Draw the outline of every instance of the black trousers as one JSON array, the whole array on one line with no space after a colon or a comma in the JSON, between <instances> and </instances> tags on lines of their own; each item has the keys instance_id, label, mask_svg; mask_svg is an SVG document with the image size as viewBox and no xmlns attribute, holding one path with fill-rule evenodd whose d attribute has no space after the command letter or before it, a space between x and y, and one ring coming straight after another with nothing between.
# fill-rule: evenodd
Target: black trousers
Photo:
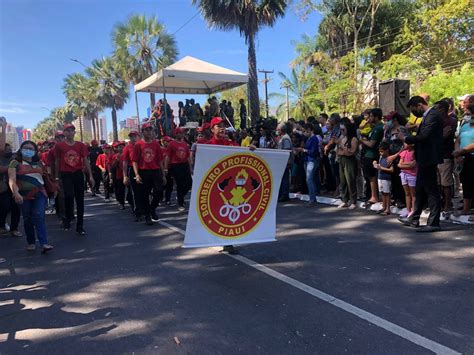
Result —
<instances>
[{"instance_id":1,"label":"black trousers","mask_svg":"<svg viewBox=\"0 0 474 355\"><path fill-rule=\"evenodd\" d=\"M91 168L93 177L95 182L95 186L93 187L93 191L95 192L99 192L100 186L100 184L102 180L102 173L99 167L96 166L92 166Z\"/></svg>"},{"instance_id":2,"label":"black trousers","mask_svg":"<svg viewBox=\"0 0 474 355\"><path fill-rule=\"evenodd\" d=\"M129 179L129 183L127 187L126 188L126 199L128 203L132 208L132 212L136 212L136 186L135 175L133 169L134 168L129 167L127 173Z\"/></svg>"},{"instance_id":3,"label":"black trousers","mask_svg":"<svg viewBox=\"0 0 474 355\"><path fill-rule=\"evenodd\" d=\"M175 181L177 186L177 198L179 207L184 205L184 199L186 195L192 187L192 179L190 169L188 163L182 163L180 164L174 164L170 165L170 173Z\"/></svg>"},{"instance_id":4,"label":"black trousers","mask_svg":"<svg viewBox=\"0 0 474 355\"><path fill-rule=\"evenodd\" d=\"M166 178L167 182L164 188L164 189L165 190L160 192L158 197L160 202L163 201L163 196L164 194L165 201L168 202L171 200L171 197L174 185L174 180L172 175L170 171L167 172Z\"/></svg>"},{"instance_id":5,"label":"black trousers","mask_svg":"<svg viewBox=\"0 0 474 355\"><path fill-rule=\"evenodd\" d=\"M76 227L83 227L84 205L84 175L82 171L79 170L73 173L69 172L64 172L60 173L60 176L64 192L65 208L65 217L66 221L70 223L73 217L74 211L74 202L76 203L77 217L77 223Z\"/></svg>"},{"instance_id":6,"label":"black trousers","mask_svg":"<svg viewBox=\"0 0 474 355\"><path fill-rule=\"evenodd\" d=\"M125 203L125 186L123 183L123 179L118 179L114 178L113 182L115 195L116 200L120 203L118 204L124 205Z\"/></svg>"},{"instance_id":7,"label":"black trousers","mask_svg":"<svg viewBox=\"0 0 474 355\"><path fill-rule=\"evenodd\" d=\"M107 199L111 198L110 197L111 187L111 183L108 170L104 172L101 172L102 176L102 179L104 187L104 197Z\"/></svg>"},{"instance_id":8,"label":"black trousers","mask_svg":"<svg viewBox=\"0 0 474 355\"><path fill-rule=\"evenodd\" d=\"M413 216L413 220L418 220L420 217L424 207L427 201L430 212L427 223L428 226L440 226L441 198L437 180L437 165L431 165L429 166L418 166L415 197L416 198Z\"/></svg>"},{"instance_id":9,"label":"black trousers","mask_svg":"<svg viewBox=\"0 0 474 355\"><path fill-rule=\"evenodd\" d=\"M13 231L18 230L19 222L20 222L21 212L19 207L14 200L10 188L7 191L0 193L0 228L5 228L7 216L10 212L10 230Z\"/></svg>"},{"instance_id":10,"label":"black trousers","mask_svg":"<svg viewBox=\"0 0 474 355\"><path fill-rule=\"evenodd\" d=\"M142 184L136 184L136 204L137 202L136 211L137 215L142 216L150 216L153 211L154 211L158 205L159 201L159 193L163 190L163 186L162 171L159 169L155 170L139 170L139 174L142 180ZM153 197L150 203L150 195Z\"/></svg>"}]
</instances>

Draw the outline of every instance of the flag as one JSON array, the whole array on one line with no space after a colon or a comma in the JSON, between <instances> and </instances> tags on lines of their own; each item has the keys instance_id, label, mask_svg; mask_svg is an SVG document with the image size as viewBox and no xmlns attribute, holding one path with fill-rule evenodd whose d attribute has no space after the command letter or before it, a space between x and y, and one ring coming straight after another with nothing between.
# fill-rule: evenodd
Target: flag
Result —
<instances>
[{"instance_id":1,"label":"flag","mask_svg":"<svg viewBox=\"0 0 474 355\"><path fill-rule=\"evenodd\" d=\"M287 165L290 151L284 150L259 149L255 151L240 147L199 144L197 148L190 205L183 247L198 247L232 245L262 242L275 241L276 235L276 208L279 189L284 170Z\"/></svg>"}]
</instances>

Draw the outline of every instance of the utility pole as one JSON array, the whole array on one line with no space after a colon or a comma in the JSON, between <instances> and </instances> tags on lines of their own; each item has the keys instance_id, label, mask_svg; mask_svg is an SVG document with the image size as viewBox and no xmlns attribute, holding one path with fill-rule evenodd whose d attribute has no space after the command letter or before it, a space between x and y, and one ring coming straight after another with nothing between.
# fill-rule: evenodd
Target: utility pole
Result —
<instances>
[{"instance_id":1,"label":"utility pole","mask_svg":"<svg viewBox=\"0 0 474 355\"><path fill-rule=\"evenodd\" d=\"M289 119L290 114L289 103L289 89L291 85L290 84L286 82L287 83L282 84L281 88L285 88L286 90L286 121L290 120Z\"/></svg>"},{"instance_id":2,"label":"utility pole","mask_svg":"<svg viewBox=\"0 0 474 355\"><path fill-rule=\"evenodd\" d=\"M272 80L267 77L267 74L274 73L274 72L272 69L271 71L265 70L259 70L260 73L264 73L264 75L265 77L263 81L265 86L265 102L266 118L270 117L269 116L269 112L268 97L268 90L267 85L270 80Z\"/></svg>"}]
</instances>

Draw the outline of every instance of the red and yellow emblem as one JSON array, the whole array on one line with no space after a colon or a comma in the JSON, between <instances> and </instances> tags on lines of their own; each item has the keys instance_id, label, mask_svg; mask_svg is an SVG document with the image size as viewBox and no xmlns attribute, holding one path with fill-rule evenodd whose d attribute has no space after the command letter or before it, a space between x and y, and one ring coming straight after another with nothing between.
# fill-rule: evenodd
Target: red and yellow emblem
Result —
<instances>
[{"instance_id":1,"label":"red and yellow emblem","mask_svg":"<svg viewBox=\"0 0 474 355\"><path fill-rule=\"evenodd\" d=\"M239 153L230 155L219 161L206 172L197 193L197 211L202 224L213 234L224 239L238 239L252 231L260 222L264 216L270 203L272 192L272 177L271 172L265 161L252 153Z\"/></svg>"}]
</instances>

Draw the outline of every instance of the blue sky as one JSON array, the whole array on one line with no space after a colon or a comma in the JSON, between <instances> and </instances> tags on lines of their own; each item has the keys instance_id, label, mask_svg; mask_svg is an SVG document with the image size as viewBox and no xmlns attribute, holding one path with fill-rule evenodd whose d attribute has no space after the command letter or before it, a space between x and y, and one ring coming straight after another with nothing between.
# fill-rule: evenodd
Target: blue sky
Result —
<instances>
[{"instance_id":1,"label":"blue sky","mask_svg":"<svg viewBox=\"0 0 474 355\"><path fill-rule=\"evenodd\" d=\"M126 21L131 14L144 14L155 15L165 26L169 33L173 33L198 11L188 0L0 0L0 113L15 125L32 128L48 114L47 110L65 104L65 98L62 92L63 79L68 73L83 72L83 67L69 59L74 57L89 66L93 59L112 54L111 32L115 24ZM247 47L237 31L225 32L209 29L202 17L199 15L175 34L179 52L178 59L188 55L238 71L247 72ZM292 42L300 39L303 34L315 34L320 18L318 14L312 15L303 23L291 8L284 19L280 19L274 27L261 30L257 40L257 60L259 69L276 70L269 85L269 92L279 91L280 81L276 74L279 70L288 74L290 61L294 58L294 46ZM125 108L118 113L119 121L136 113L132 94ZM146 113L148 98L146 94L139 94L140 112L142 118ZM109 123L110 130L110 111L104 111ZM260 94L263 98L263 88L260 84ZM206 99L202 95L198 101Z\"/></svg>"}]
</instances>

